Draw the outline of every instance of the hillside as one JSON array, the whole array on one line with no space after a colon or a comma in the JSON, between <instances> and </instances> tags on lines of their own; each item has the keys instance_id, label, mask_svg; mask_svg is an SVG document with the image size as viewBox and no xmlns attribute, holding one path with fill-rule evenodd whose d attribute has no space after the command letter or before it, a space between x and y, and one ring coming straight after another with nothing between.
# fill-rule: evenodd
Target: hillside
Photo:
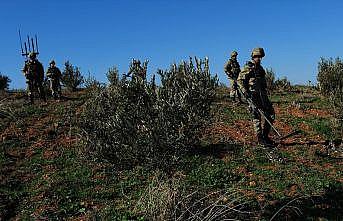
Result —
<instances>
[{"instance_id":1,"label":"hillside","mask_svg":"<svg viewBox=\"0 0 343 221\"><path fill-rule=\"evenodd\" d=\"M23 94L19 92L3 95L1 106L5 108L9 115L0 119L0 220L92 220L96 219L129 220L165 220L171 213L176 220L221 220L229 217L241 220L340 220L343 216L343 193L342 158L338 155L327 156L327 140L332 139L332 118L328 103L316 90L306 87L301 87L289 92L274 92L272 98L277 118L275 125L282 135L291 135L280 141L273 135L278 145L272 150L260 147L256 143L249 114L245 104L234 105L228 96L228 89L221 87L217 93L217 98L213 109L215 116L215 122L204 131L201 145L182 158L182 162L170 171L166 172L138 166L131 170L119 169L104 161L84 157L78 126L79 116L88 97L86 91L65 94L66 98L58 102L51 99L45 104L38 102L34 105L24 105L25 101Z\"/></svg>"}]
</instances>

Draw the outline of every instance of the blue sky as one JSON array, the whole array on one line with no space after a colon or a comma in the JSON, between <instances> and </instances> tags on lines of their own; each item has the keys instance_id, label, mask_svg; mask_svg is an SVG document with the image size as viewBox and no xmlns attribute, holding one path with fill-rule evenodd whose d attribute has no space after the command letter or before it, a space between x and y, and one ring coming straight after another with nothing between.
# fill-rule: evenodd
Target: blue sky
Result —
<instances>
[{"instance_id":1,"label":"blue sky","mask_svg":"<svg viewBox=\"0 0 343 221\"><path fill-rule=\"evenodd\" d=\"M131 58L149 59L149 74L156 73L158 68L165 69L173 62L185 61L190 56L209 57L212 74L217 73L221 82L228 83L222 67L233 49L239 52L238 59L242 66L248 60L252 48L259 46L265 48L266 56L262 63L265 68L272 67L276 72L278 77L286 76L293 83L305 83L309 80L316 81L317 63L321 57L333 57L342 56L343 48L343 35L342 20L343 1L306 0L300 1L262 0L258 1L200 0L196 1L134 0L111 0L45 1L41 0L31 1L1 1L0 6L1 47L0 60L0 72L7 75L12 79L11 88L25 88L25 79L20 71L24 60L21 56L18 32L19 27L23 35L38 33L40 53L39 59L46 67L50 59L54 58L61 69L66 60L79 67L86 76L90 71L99 81L106 82L105 72L112 66L117 66L121 72L126 72Z\"/></svg>"}]
</instances>

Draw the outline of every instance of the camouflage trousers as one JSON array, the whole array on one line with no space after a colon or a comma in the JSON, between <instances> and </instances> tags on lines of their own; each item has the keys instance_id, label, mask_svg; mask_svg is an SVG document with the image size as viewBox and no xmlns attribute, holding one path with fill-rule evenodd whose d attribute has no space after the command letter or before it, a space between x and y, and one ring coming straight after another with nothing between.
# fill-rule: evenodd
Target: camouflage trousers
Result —
<instances>
[{"instance_id":1,"label":"camouflage trousers","mask_svg":"<svg viewBox=\"0 0 343 221\"><path fill-rule=\"evenodd\" d=\"M60 83L58 79L49 79L49 83L51 84L49 84L52 95L55 99L58 98L62 97L61 96L61 87Z\"/></svg>"},{"instance_id":2,"label":"camouflage trousers","mask_svg":"<svg viewBox=\"0 0 343 221\"><path fill-rule=\"evenodd\" d=\"M272 123L275 121L275 112L271 102L270 101L266 93L259 93L254 92L251 94L251 98L254 103L258 109L262 110L268 120ZM258 137L268 137L269 132L270 134L271 127L269 123L265 121L261 115L258 110L255 110L251 108L250 109L253 116L253 123L255 132Z\"/></svg>"},{"instance_id":3,"label":"camouflage trousers","mask_svg":"<svg viewBox=\"0 0 343 221\"><path fill-rule=\"evenodd\" d=\"M30 99L30 102L33 102L34 100L34 91L36 90L38 93L41 99L44 99L42 100L46 101L45 90L44 92L43 82L38 80L32 79L26 79L27 88L27 92Z\"/></svg>"},{"instance_id":4,"label":"camouflage trousers","mask_svg":"<svg viewBox=\"0 0 343 221\"><path fill-rule=\"evenodd\" d=\"M230 97L233 98L234 102L236 99L237 97L240 102L241 100L241 95L238 89L237 79L230 78L229 80L231 85Z\"/></svg>"}]
</instances>

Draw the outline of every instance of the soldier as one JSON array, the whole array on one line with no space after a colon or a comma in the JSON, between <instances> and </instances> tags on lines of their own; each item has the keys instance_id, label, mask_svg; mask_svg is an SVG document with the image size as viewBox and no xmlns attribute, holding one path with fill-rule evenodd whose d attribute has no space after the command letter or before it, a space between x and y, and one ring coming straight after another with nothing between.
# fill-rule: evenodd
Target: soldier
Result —
<instances>
[{"instance_id":1,"label":"soldier","mask_svg":"<svg viewBox=\"0 0 343 221\"><path fill-rule=\"evenodd\" d=\"M53 60L51 60L49 64L50 66L47 71L46 74L47 78L48 77L50 84L50 89L55 100L56 99L60 99L61 95L61 89L60 80L62 76L60 69L55 66L55 61Z\"/></svg>"},{"instance_id":2,"label":"soldier","mask_svg":"<svg viewBox=\"0 0 343 221\"><path fill-rule=\"evenodd\" d=\"M42 64L38 61L36 57L36 53L32 52L28 54L28 59L25 63L24 67L22 70L26 78L27 89L28 91L28 95L30 99L30 101L31 105L34 101L34 95L33 93L36 88L40 96L40 98L46 101L46 97L44 91L43 85L44 79L44 69Z\"/></svg>"},{"instance_id":3,"label":"soldier","mask_svg":"<svg viewBox=\"0 0 343 221\"><path fill-rule=\"evenodd\" d=\"M252 60L247 62L243 69L240 73L237 80L238 85L241 91L245 97L251 98L251 99L258 109L262 110L269 121L273 123L275 119L275 113L272 104L269 99L267 95L267 86L265 76L265 71L261 65L261 61L265 54L263 48L254 48L251 55ZM268 135L271 129L271 125L270 125L265 121L262 128L261 115L257 109L251 110L253 117L254 128L257 135L258 142L263 145L272 145L273 141L269 137Z\"/></svg>"},{"instance_id":4,"label":"soldier","mask_svg":"<svg viewBox=\"0 0 343 221\"><path fill-rule=\"evenodd\" d=\"M240 66L237 60L237 55L239 54L235 51L234 50L231 54L231 57L227 62L224 67L224 70L228 77L231 85L231 88L230 97L232 97L234 102L235 100L236 102L236 96L238 99L240 103L241 101L241 96L238 90L237 79L240 72Z\"/></svg>"}]
</instances>

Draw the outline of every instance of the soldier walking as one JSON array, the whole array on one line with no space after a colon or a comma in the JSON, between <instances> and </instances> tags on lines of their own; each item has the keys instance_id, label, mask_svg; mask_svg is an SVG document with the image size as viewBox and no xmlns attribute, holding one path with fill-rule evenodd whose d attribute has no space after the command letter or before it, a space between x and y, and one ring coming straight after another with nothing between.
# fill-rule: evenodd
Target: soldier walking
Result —
<instances>
[{"instance_id":1,"label":"soldier walking","mask_svg":"<svg viewBox=\"0 0 343 221\"><path fill-rule=\"evenodd\" d=\"M261 120L261 113L256 109L259 109L263 111L267 119L272 123L274 122L275 118L275 113L271 102L268 97L267 92L267 85L265 75L266 75L265 71L261 65L261 61L265 54L263 48L254 48L251 54L252 60L247 62L243 69L240 73L237 80L238 85L244 97L250 98L256 106L255 110L250 107L253 117L253 121L254 127L257 137L259 143L265 146L273 145L273 141L269 138L269 134L271 129L271 125L265 121L263 126Z\"/></svg>"},{"instance_id":2,"label":"soldier walking","mask_svg":"<svg viewBox=\"0 0 343 221\"><path fill-rule=\"evenodd\" d=\"M49 84L52 95L54 99L60 99L61 97L61 87L60 82L62 75L60 70L56 65L54 60L51 60L49 64L49 67L46 73L47 78L48 77L50 84Z\"/></svg>"},{"instance_id":3,"label":"soldier walking","mask_svg":"<svg viewBox=\"0 0 343 221\"><path fill-rule=\"evenodd\" d=\"M36 57L36 53L32 52L30 52L28 56L28 60L25 61L25 64L22 70L26 78L26 80L28 95L30 99L30 103L33 104L34 100L34 90L37 90L39 94L40 98L46 102L46 98L43 86L44 78L44 70L43 66L38 60Z\"/></svg>"},{"instance_id":4,"label":"soldier walking","mask_svg":"<svg viewBox=\"0 0 343 221\"><path fill-rule=\"evenodd\" d=\"M240 72L240 66L237 60L237 55L239 54L235 51L232 51L231 56L231 57L226 63L224 67L224 70L228 77L231 85L230 97L234 100L232 101L236 101L236 97L237 97L239 102L241 102L241 96L238 90L237 79Z\"/></svg>"}]
</instances>

